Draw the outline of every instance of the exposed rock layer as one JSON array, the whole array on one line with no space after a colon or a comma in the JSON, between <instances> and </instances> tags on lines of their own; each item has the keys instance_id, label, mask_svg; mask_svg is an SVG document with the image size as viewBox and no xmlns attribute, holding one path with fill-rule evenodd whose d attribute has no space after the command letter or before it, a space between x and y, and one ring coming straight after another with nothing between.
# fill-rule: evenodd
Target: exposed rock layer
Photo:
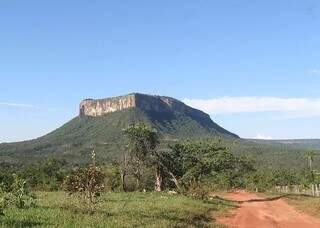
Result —
<instances>
[{"instance_id":1,"label":"exposed rock layer","mask_svg":"<svg viewBox=\"0 0 320 228\"><path fill-rule=\"evenodd\" d=\"M194 116L204 116L209 117L207 114L199 110L192 108L177 100L173 98L161 96L155 96L135 93L124 96L102 99L86 99L80 103L80 116L88 116L95 117L122 110L135 107L147 111L161 112L176 111L193 115Z\"/></svg>"},{"instance_id":2,"label":"exposed rock layer","mask_svg":"<svg viewBox=\"0 0 320 228\"><path fill-rule=\"evenodd\" d=\"M130 95L118 97L103 99L96 99L98 100L91 99L87 99L81 102L80 105L80 117L85 116L91 116L95 117L104 115L105 114L114 112L137 106L136 105L135 96L134 94L130 94Z\"/></svg>"}]
</instances>

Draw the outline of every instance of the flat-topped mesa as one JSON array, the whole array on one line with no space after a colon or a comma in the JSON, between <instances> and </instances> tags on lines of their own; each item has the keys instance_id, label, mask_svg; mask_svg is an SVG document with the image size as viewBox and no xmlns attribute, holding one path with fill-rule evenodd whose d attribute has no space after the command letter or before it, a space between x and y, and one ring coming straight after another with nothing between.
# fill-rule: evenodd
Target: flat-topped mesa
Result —
<instances>
[{"instance_id":1,"label":"flat-topped mesa","mask_svg":"<svg viewBox=\"0 0 320 228\"><path fill-rule=\"evenodd\" d=\"M201 111L192 108L177 100L173 98L162 96L157 96L136 93L128 95L103 99L86 99L80 103L80 117L87 116L95 117L122 110L132 108L139 108L145 111L165 112L172 111L176 111L191 114L194 116L204 116L209 117L208 115Z\"/></svg>"}]
</instances>

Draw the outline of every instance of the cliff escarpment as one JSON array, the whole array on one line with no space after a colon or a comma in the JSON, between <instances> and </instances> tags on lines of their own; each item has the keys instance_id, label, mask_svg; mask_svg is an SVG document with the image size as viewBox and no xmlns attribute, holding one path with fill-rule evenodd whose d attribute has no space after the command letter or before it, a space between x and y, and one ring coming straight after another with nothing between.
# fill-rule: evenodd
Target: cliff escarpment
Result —
<instances>
[{"instance_id":1,"label":"cliff escarpment","mask_svg":"<svg viewBox=\"0 0 320 228\"><path fill-rule=\"evenodd\" d=\"M192 116L199 117L209 118L209 115L199 110L190 107L178 100L170 97L162 96L157 96L135 93L129 95L102 99L88 99L84 100L80 103L79 112L80 117L88 116L95 117L101 116L110 113L127 109L132 108L138 108L145 111L160 112L164 113L167 112L179 112L187 114Z\"/></svg>"}]
</instances>

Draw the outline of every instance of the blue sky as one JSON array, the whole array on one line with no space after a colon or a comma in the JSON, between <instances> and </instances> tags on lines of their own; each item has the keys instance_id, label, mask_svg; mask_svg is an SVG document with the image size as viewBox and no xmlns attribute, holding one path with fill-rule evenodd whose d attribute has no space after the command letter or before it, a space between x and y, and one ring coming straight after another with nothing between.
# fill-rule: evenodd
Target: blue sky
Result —
<instances>
[{"instance_id":1,"label":"blue sky","mask_svg":"<svg viewBox=\"0 0 320 228\"><path fill-rule=\"evenodd\" d=\"M278 138L320 138L320 86L320 3L316 0L224 1L200 0L124 1L74 0L36 1L0 0L0 141L16 141L38 137L56 128L77 115L78 103L86 97L99 98L137 92L173 96L210 113L216 122L243 137Z\"/></svg>"}]
</instances>

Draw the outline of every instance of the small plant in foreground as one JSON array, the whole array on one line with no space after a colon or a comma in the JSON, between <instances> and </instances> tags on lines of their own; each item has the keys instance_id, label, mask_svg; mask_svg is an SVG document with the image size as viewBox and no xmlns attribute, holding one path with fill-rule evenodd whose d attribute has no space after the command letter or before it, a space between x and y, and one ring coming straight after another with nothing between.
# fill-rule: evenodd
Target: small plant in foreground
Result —
<instances>
[{"instance_id":1,"label":"small plant in foreground","mask_svg":"<svg viewBox=\"0 0 320 228\"><path fill-rule=\"evenodd\" d=\"M94 211L97 203L97 198L104 189L104 182L105 176L96 165L96 159L95 161L96 155L93 149L92 156L92 163L87 166L82 168L78 168L71 173L66 179L65 184L65 190L72 194L80 193L85 199L87 204L90 208L92 213Z\"/></svg>"},{"instance_id":2,"label":"small plant in foreground","mask_svg":"<svg viewBox=\"0 0 320 228\"><path fill-rule=\"evenodd\" d=\"M3 184L1 184L0 187L0 216L3 216L4 215L4 211L7 205L5 194L3 186Z\"/></svg>"}]
</instances>

